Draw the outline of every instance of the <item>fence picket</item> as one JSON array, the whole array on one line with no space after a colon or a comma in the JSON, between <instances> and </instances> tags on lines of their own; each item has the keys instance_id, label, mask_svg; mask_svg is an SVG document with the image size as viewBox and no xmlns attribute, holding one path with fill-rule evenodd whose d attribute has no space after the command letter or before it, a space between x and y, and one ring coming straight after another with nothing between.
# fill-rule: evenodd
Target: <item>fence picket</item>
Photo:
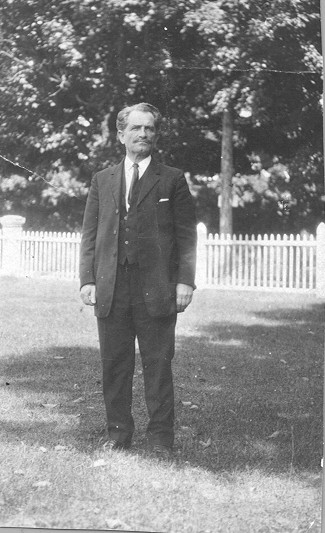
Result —
<instances>
[{"instance_id":1,"label":"fence picket","mask_svg":"<svg viewBox=\"0 0 325 533\"><path fill-rule=\"evenodd\" d=\"M293 247L294 240L294 236L290 233L289 240L289 269L288 286L291 290L293 287L293 283L294 265L294 245Z\"/></svg>"},{"instance_id":2,"label":"fence picket","mask_svg":"<svg viewBox=\"0 0 325 533\"><path fill-rule=\"evenodd\" d=\"M307 285L307 248L304 246L302 248L302 271L301 269L302 275L302 288L305 289L306 289ZM306 236L304 236L302 240L303 242L303 244L305 244L306 240Z\"/></svg>"},{"instance_id":3,"label":"fence picket","mask_svg":"<svg viewBox=\"0 0 325 533\"><path fill-rule=\"evenodd\" d=\"M238 244L238 274L237 283L239 287L242 287L243 283L243 240L242 235L239 235ZM235 267L234 270L236 270Z\"/></svg>"},{"instance_id":4,"label":"fence picket","mask_svg":"<svg viewBox=\"0 0 325 533\"><path fill-rule=\"evenodd\" d=\"M314 261L315 247L313 246L309 246L309 280L308 289L312 289L313 287L313 275L315 267L316 266ZM312 235L310 238L310 243L314 243L314 238Z\"/></svg>"},{"instance_id":5,"label":"fence picket","mask_svg":"<svg viewBox=\"0 0 325 533\"><path fill-rule=\"evenodd\" d=\"M288 259L287 237L287 235L284 235L282 239L283 244L282 251L282 288L286 288L287 284L287 279L288 267L287 263Z\"/></svg>"},{"instance_id":6,"label":"fence picket","mask_svg":"<svg viewBox=\"0 0 325 533\"><path fill-rule=\"evenodd\" d=\"M256 281L256 285L259 289L261 287L261 283L262 265L262 254L261 243L262 239L261 235L258 235L257 238L258 245L257 246L257 259L256 270L257 276Z\"/></svg>"},{"instance_id":7,"label":"fence picket","mask_svg":"<svg viewBox=\"0 0 325 533\"><path fill-rule=\"evenodd\" d=\"M262 275L262 286L263 288L267 288L268 284L268 264L269 248L268 243L269 245L268 236L265 234L262 241L264 245L262 249L262 258L263 262Z\"/></svg>"},{"instance_id":8,"label":"fence picket","mask_svg":"<svg viewBox=\"0 0 325 533\"><path fill-rule=\"evenodd\" d=\"M248 261L249 255L249 248L248 246L249 238L247 234L245 235L244 244L244 287L248 287L249 285L249 265Z\"/></svg>"},{"instance_id":9,"label":"fence picket","mask_svg":"<svg viewBox=\"0 0 325 533\"><path fill-rule=\"evenodd\" d=\"M300 288L300 268L301 258L300 239L300 235L297 235L296 242L297 246L296 251L296 281L295 288L298 289Z\"/></svg>"},{"instance_id":10,"label":"fence picket","mask_svg":"<svg viewBox=\"0 0 325 533\"><path fill-rule=\"evenodd\" d=\"M252 287L256 286L255 285L255 245L254 247L255 241L255 236L253 235L250 241L250 245L251 261L249 262L250 270L250 280L249 285Z\"/></svg>"},{"instance_id":11,"label":"fence picket","mask_svg":"<svg viewBox=\"0 0 325 533\"><path fill-rule=\"evenodd\" d=\"M270 255L269 253L270 261L270 266L269 270L270 272L269 283L269 287L272 288L274 287L274 265L275 267L274 260L275 260L274 253L275 244L274 243L274 236L275 235L271 234L270 239Z\"/></svg>"}]
</instances>

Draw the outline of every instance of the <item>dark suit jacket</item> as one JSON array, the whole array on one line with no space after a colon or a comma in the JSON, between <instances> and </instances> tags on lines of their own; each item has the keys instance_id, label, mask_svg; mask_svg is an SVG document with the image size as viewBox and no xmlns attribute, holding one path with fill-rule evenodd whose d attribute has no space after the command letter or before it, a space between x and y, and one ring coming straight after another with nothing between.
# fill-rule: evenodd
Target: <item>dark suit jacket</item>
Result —
<instances>
[{"instance_id":1,"label":"dark suit jacket","mask_svg":"<svg viewBox=\"0 0 325 533\"><path fill-rule=\"evenodd\" d=\"M196 254L196 222L194 204L184 176L181 170L157 163L153 159L141 180L141 189L137 204L138 259L144 300L150 316L166 316L176 311L175 287L178 282L194 286ZM96 295L95 316L104 318L110 313L116 277L121 185L124 160L119 164L103 170L94 175L88 197L84 217L80 257L80 276L81 286L90 283L96 283Z\"/></svg>"}]
</instances>

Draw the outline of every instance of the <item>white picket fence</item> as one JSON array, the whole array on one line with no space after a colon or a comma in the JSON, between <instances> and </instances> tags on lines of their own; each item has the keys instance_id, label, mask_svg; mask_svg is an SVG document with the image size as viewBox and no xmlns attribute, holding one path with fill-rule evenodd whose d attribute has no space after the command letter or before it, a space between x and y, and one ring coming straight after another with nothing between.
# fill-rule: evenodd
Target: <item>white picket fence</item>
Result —
<instances>
[{"instance_id":1,"label":"white picket fence","mask_svg":"<svg viewBox=\"0 0 325 533\"><path fill-rule=\"evenodd\" d=\"M316 256L317 246L316 239L312 236L300 238L300 235L281 236L267 235L254 237L209 235L204 244L205 250L205 262L206 266L205 279L206 285L221 288L281 290L314 290L316 286Z\"/></svg>"},{"instance_id":2,"label":"white picket fence","mask_svg":"<svg viewBox=\"0 0 325 533\"><path fill-rule=\"evenodd\" d=\"M26 231L22 233L21 241L20 260L20 267L22 272L28 276L37 273L50 274L58 278L66 278L73 279L78 277L79 261L79 253L81 236L80 233L67 233Z\"/></svg>"},{"instance_id":3,"label":"white picket fence","mask_svg":"<svg viewBox=\"0 0 325 533\"><path fill-rule=\"evenodd\" d=\"M316 237L284 236L267 235L254 237L207 235L206 227L201 222L198 226L198 247L197 280L198 288L232 289L243 290L303 291L315 292L319 295L325 297L325 224L319 224ZM1 218L2 230L0 234L0 274L11 274L29 276L45 275L57 278L77 279L81 234L77 233L36 232L22 231L23 217L6 217Z\"/></svg>"},{"instance_id":4,"label":"white picket fence","mask_svg":"<svg viewBox=\"0 0 325 533\"><path fill-rule=\"evenodd\" d=\"M201 288L276 291L313 292L321 297L325 297L325 223L319 224L315 237L311 235L289 235L239 236L207 235L206 227L201 222L198 226L198 244L197 285Z\"/></svg>"}]
</instances>

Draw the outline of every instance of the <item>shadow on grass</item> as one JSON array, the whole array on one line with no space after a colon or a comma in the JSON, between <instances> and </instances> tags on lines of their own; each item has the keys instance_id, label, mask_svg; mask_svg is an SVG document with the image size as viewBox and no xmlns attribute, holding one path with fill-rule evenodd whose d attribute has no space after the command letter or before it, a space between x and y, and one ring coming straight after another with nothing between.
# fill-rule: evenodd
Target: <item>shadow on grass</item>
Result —
<instances>
[{"instance_id":1,"label":"shadow on grass","mask_svg":"<svg viewBox=\"0 0 325 533\"><path fill-rule=\"evenodd\" d=\"M214 471L230 471L254 468L276 472L287 472L293 470L319 470L322 451L323 330L323 305L314 304L305 309L282 309L275 311L255 313L256 323L248 324L214 321L198 325L197 334L179 335L174 366L176 409L176 461L180 466L187 463ZM105 416L101 390L101 371L98 351L92 348L61 346L50 347L44 351L9 357L3 361L5 378L8 385L4 385L10 395L13 418L8 417L1 423L4 437L9 444L17 441L51 447L60 444L73 447L85 453L92 453L99 445L99 440L105 425ZM135 437L134 452L141 451L146 420L140 365L138 360L134 383L134 417L139 430ZM25 410L19 415L15 406L15 400L24 402Z\"/></svg>"},{"instance_id":2,"label":"shadow on grass","mask_svg":"<svg viewBox=\"0 0 325 533\"><path fill-rule=\"evenodd\" d=\"M183 372L181 388L177 392L179 400L191 401L200 408L189 413L189 407L182 407L184 424L200 451L200 464L208 467L212 466L229 470L256 467L269 471L287 472L291 470L315 470L319 472L322 453L322 415L324 340L323 321L324 304L315 303L303 309L293 308L256 312L250 317L252 325L217 321L199 325L198 334L179 339L179 350L184 353L178 362L178 375ZM185 358L191 358L191 365L184 366ZM191 460L196 463L198 454Z\"/></svg>"}]
</instances>

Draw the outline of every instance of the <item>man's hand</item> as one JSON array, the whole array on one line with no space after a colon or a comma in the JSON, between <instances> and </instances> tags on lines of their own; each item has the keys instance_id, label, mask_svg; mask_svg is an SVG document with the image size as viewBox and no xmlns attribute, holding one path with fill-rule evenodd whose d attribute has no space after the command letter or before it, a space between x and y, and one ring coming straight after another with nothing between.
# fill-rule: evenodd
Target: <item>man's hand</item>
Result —
<instances>
[{"instance_id":1,"label":"man's hand","mask_svg":"<svg viewBox=\"0 0 325 533\"><path fill-rule=\"evenodd\" d=\"M176 300L177 312L183 312L190 303L192 299L193 292L193 288L190 286L185 284L179 283L176 286Z\"/></svg>"},{"instance_id":2,"label":"man's hand","mask_svg":"<svg viewBox=\"0 0 325 533\"><path fill-rule=\"evenodd\" d=\"M83 286L82 287L80 291L80 296L84 304L92 306L95 305L96 301L96 286L93 284L87 284Z\"/></svg>"}]
</instances>

